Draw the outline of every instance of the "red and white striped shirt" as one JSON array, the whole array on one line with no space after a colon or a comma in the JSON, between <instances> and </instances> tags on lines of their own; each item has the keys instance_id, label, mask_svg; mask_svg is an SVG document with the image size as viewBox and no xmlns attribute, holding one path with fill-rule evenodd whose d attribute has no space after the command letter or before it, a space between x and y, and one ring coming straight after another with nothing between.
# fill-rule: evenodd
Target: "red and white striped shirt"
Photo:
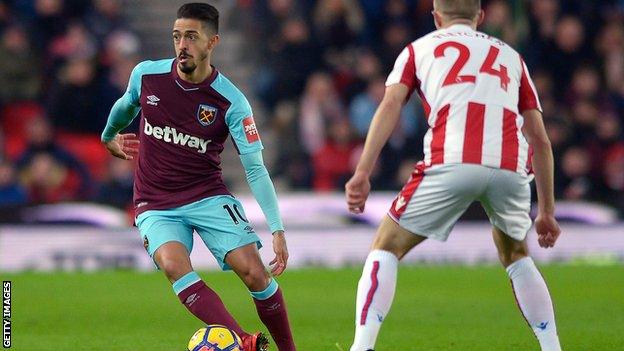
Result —
<instances>
[{"instance_id":1,"label":"red and white striped shirt","mask_svg":"<svg viewBox=\"0 0 624 351\"><path fill-rule=\"evenodd\" d=\"M519 54L504 42L464 25L455 25L435 31L409 44L397 58L395 65L386 82L386 86L401 83L410 88L410 95L415 89L421 97L429 127L424 139L425 166L447 163L470 163L511 170L523 174L527 174L529 161L529 146L521 131L523 123L522 112L532 109L542 110L537 93L526 66Z\"/></svg>"}]
</instances>

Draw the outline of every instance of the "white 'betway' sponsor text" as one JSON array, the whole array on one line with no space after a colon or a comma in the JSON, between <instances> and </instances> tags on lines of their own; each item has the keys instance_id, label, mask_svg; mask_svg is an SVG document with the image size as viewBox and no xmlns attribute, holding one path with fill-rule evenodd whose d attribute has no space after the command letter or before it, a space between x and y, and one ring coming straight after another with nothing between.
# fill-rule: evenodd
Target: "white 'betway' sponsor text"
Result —
<instances>
[{"instance_id":1,"label":"white 'betway' sponsor text","mask_svg":"<svg viewBox=\"0 0 624 351\"><path fill-rule=\"evenodd\" d=\"M144 122L144 134L150 136L168 143L172 143L176 145L186 146L198 149L198 153L204 154L207 150L207 146L212 140L206 140L177 131L176 129L168 126L163 127L153 126L145 119Z\"/></svg>"}]
</instances>

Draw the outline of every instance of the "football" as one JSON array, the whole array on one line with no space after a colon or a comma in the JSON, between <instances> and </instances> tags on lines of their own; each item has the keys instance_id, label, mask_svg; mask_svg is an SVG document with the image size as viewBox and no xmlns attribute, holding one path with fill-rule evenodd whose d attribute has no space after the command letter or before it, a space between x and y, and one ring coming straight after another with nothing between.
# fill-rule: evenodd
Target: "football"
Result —
<instances>
[{"instance_id":1,"label":"football","mask_svg":"<svg viewBox=\"0 0 624 351\"><path fill-rule=\"evenodd\" d=\"M223 325L209 325L196 331L189 341L188 346L188 351L243 351L242 341L236 333Z\"/></svg>"}]
</instances>

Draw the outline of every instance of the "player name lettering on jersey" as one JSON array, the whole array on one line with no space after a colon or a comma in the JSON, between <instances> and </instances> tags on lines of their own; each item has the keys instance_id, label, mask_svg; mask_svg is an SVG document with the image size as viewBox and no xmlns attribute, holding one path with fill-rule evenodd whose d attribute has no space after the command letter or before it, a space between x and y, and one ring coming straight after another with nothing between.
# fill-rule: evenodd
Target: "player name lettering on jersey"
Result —
<instances>
[{"instance_id":1,"label":"player name lettering on jersey","mask_svg":"<svg viewBox=\"0 0 624 351\"><path fill-rule=\"evenodd\" d=\"M207 147L211 140L206 140L181 132L179 132L174 128L167 126L164 127L152 126L145 118L144 123L144 134L155 138L156 139L161 140L167 143L172 143L176 145L186 146L198 149L197 152L203 154L207 152Z\"/></svg>"},{"instance_id":2,"label":"player name lettering on jersey","mask_svg":"<svg viewBox=\"0 0 624 351\"><path fill-rule=\"evenodd\" d=\"M441 32L436 34L431 37L437 39L444 39L460 37L477 38L486 39L497 44L501 46L507 45L501 40L497 38L481 32L473 31L464 31L460 32L446 32L448 33Z\"/></svg>"}]
</instances>

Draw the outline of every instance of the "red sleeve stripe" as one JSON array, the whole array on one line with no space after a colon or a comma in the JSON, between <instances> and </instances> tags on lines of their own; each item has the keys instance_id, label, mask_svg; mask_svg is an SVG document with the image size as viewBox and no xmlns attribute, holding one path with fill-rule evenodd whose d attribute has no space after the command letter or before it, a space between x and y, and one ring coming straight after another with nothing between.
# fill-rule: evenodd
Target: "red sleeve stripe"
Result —
<instances>
[{"instance_id":1,"label":"red sleeve stripe","mask_svg":"<svg viewBox=\"0 0 624 351\"><path fill-rule=\"evenodd\" d=\"M483 139L484 129L485 105L473 102L469 102L464 137L464 141L462 157L463 158L462 162L465 163L481 164L482 158Z\"/></svg>"},{"instance_id":2,"label":"red sleeve stripe","mask_svg":"<svg viewBox=\"0 0 624 351\"><path fill-rule=\"evenodd\" d=\"M523 60L521 58L522 73L519 92L518 109L520 113L532 109L536 109L541 111L541 106L538 98L537 91L528 73L528 70Z\"/></svg>"},{"instance_id":3,"label":"red sleeve stripe","mask_svg":"<svg viewBox=\"0 0 624 351\"><path fill-rule=\"evenodd\" d=\"M415 55L414 50L411 44L407 46L409 54L407 61L404 67L400 82L404 84L409 88L409 92L408 96L410 96L416 87L416 76Z\"/></svg>"}]
</instances>

